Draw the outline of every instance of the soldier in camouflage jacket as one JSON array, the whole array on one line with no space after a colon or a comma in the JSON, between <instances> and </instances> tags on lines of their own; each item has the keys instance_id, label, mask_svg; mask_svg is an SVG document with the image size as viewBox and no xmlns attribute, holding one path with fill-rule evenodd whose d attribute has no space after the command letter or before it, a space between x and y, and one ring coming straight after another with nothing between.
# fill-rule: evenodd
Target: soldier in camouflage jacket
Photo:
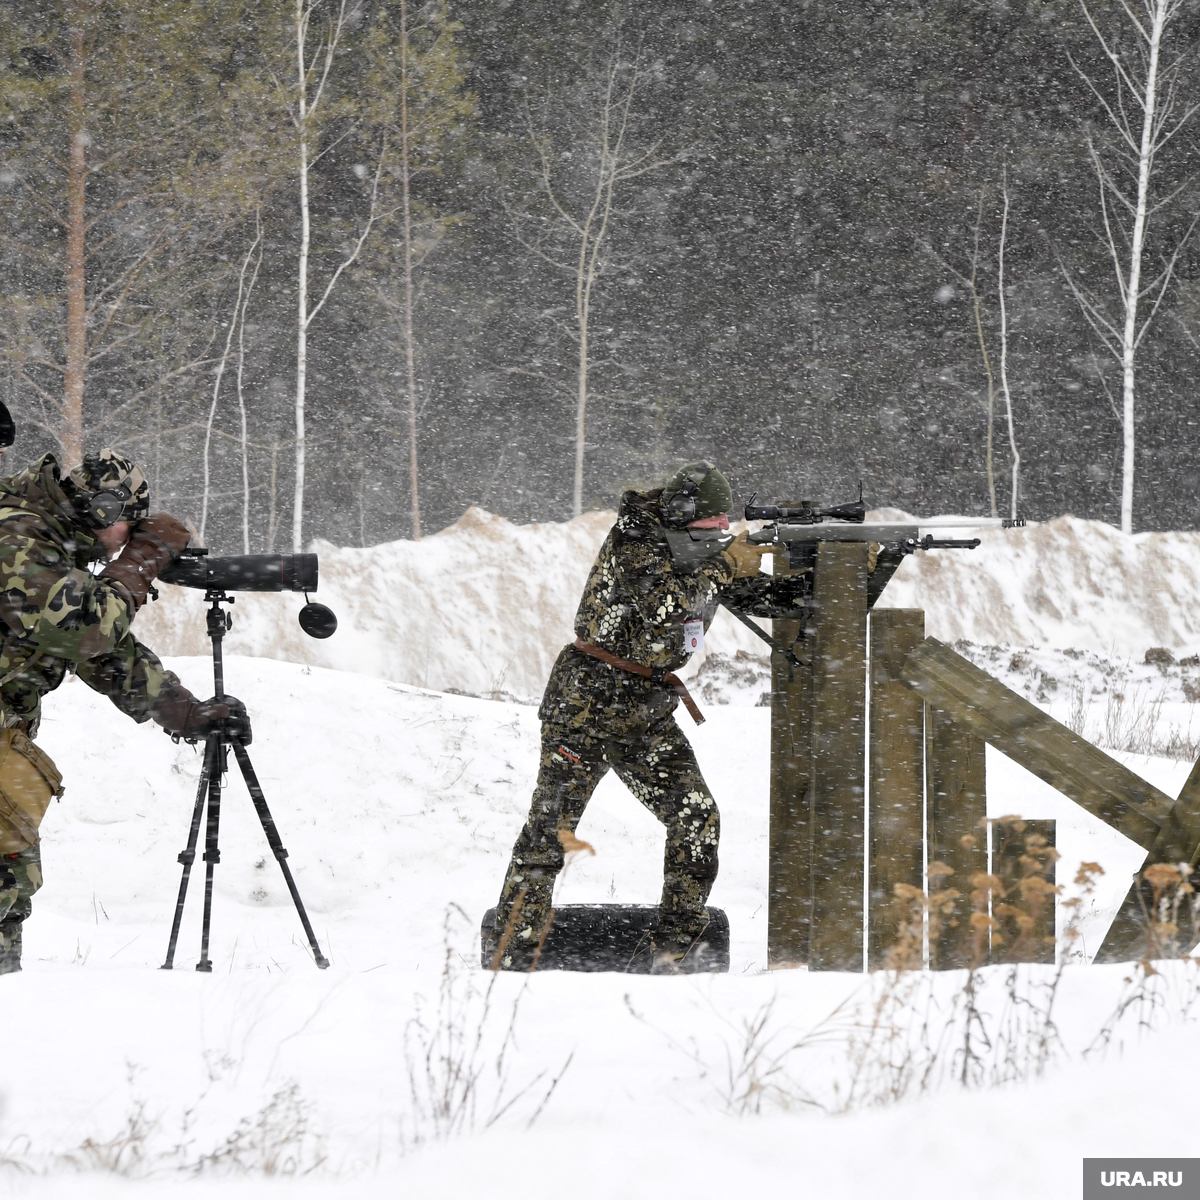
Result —
<instances>
[{"instance_id":1,"label":"soldier in camouflage jacket","mask_svg":"<svg viewBox=\"0 0 1200 1200\"><path fill-rule=\"evenodd\" d=\"M231 704L200 703L131 632L131 624L159 571L188 544L188 531L176 519L161 514L148 518L148 488L142 472L125 457L105 449L64 477L54 456L48 454L11 478L0 479L0 723L34 738L39 723L42 697L59 686L69 670L139 723L151 717L169 732L189 738L201 737L231 716ZM17 852L0 856L0 974L19 969L22 925L42 880L38 841ZM125 551L96 575L87 566L121 550Z\"/></svg>"},{"instance_id":2,"label":"soldier in camouflage jacket","mask_svg":"<svg viewBox=\"0 0 1200 1200\"><path fill-rule=\"evenodd\" d=\"M760 575L758 553L744 541L721 533L732 498L727 481L709 463L684 467L662 490L623 493L617 519L592 566L575 619L576 642L562 650L552 670L538 714L543 723L540 770L528 818L514 846L493 925L498 967L529 970L545 937L554 883L593 789L610 768L666 828L664 881L655 946L655 970L676 970L701 965L706 902L718 868L719 813L689 744L673 717L680 698L664 676L680 668L699 645L722 601L764 617L794 612L804 604L807 579ZM711 538L708 551L692 542L697 537ZM648 678L629 669L631 664L650 671Z\"/></svg>"}]
</instances>

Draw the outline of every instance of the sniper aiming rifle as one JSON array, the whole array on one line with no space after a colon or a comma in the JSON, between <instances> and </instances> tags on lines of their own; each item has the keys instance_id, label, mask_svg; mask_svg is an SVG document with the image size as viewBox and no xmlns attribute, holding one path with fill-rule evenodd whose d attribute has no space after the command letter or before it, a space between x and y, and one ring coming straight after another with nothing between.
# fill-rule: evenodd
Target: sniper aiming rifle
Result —
<instances>
[{"instance_id":1,"label":"sniper aiming rifle","mask_svg":"<svg viewBox=\"0 0 1200 1200\"><path fill-rule=\"evenodd\" d=\"M965 518L905 519L881 522L867 522L862 483L856 501L819 509L809 499L786 505L755 505L756 492L743 510L745 520L767 522L757 531L749 534L748 542L786 563L789 572L806 574L811 581L815 572L818 546L821 542L868 542L878 547L875 565L867 578L867 608L871 609L904 559L913 552L943 549L973 549L981 545L980 538L953 538L939 536L930 530L959 530L1024 527L1027 519ZM744 614L726 606L735 617L795 665L800 665L792 649L783 647ZM810 585L810 603L796 615L801 623L801 635L812 614Z\"/></svg>"}]
</instances>

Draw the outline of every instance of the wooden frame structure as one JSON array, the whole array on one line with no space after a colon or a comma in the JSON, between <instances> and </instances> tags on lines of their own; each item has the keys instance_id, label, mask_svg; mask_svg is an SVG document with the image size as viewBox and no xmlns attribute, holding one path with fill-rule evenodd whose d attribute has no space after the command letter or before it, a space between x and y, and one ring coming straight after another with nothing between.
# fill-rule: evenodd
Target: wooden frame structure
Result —
<instances>
[{"instance_id":1,"label":"wooden frame structure","mask_svg":"<svg viewBox=\"0 0 1200 1200\"><path fill-rule=\"evenodd\" d=\"M971 930L968 879L989 867L986 848L985 746L990 744L1148 851L1147 862L1200 862L1200 763L1175 801L943 644L925 635L923 611L870 609L896 565L872 577L865 540L815 540L809 559L815 584L809 621L774 621L774 640L792 650L796 663L775 652L772 658L768 958L772 967L806 965L813 970L861 970L865 946L869 969L881 967L898 931L892 899L897 883L923 888L924 863L945 863L962 894L941 924L929 958L938 968L968 967L979 955ZM1143 905L1136 876L1095 961L1122 961L1136 956L1144 940ZM1020 854L1009 831L993 839L992 870ZM1051 910L1048 929L1025 957L1044 961L1054 922ZM1053 846L1053 822L1024 822ZM776 573L798 569L777 554Z\"/></svg>"}]
</instances>

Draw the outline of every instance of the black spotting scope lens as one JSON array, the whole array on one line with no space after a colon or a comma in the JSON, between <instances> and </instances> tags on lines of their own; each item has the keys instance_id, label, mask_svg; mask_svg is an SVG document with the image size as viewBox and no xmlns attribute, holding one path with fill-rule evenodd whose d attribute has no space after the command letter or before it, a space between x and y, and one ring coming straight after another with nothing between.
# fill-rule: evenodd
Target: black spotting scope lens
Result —
<instances>
[{"instance_id":1,"label":"black spotting scope lens","mask_svg":"<svg viewBox=\"0 0 1200 1200\"><path fill-rule=\"evenodd\" d=\"M316 592L318 583L318 556L314 554L283 555L279 554L259 554L211 558L185 553L160 573L159 578L164 582L204 590L279 592Z\"/></svg>"}]
</instances>

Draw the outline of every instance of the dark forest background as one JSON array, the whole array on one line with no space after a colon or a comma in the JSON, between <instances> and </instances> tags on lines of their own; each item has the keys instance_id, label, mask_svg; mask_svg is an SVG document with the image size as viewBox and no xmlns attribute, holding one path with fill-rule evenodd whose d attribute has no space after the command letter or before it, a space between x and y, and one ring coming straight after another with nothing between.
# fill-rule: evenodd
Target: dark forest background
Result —
<instances>
[{"instance_id":1,"label":"dark forest background","mask_svg":"<svg viewBox=\"0 0 1200 1200\"><path fill-rule=\"evenodd\" d=\"M1026 516L1119 519L1121 428L1110 402L1121 382L1068 290L1060 264L1111 291L1085 131L1104 116L1067 55L1104 80L1105 62L1077 4L1048 0L829 3L824 0L662 0L621 10L593 0L456 0L444 9L462 82L434 82L465 102L412 191L424 237L414 318L422 527L436 531L475 503L520 522L570 517L575 446L573 283L529 248L539 217L531 128L549 138L567 190L593 150L580 135L614 53L643 71L627 134L661 164L620 193L595 302L583 507L611 507L622 486L660 482L679 461L709 456L727 469L738 497L847 501L862 479L870 505L987 514L985 381L969 295L954 272L967 273L981 212L979 282L986 336L997 338L995 275L1003 173L1007 171L1009 365ZM66 153L67 135L50 91L62 69L53 51L82 10L124 32L132 62L154 38L157 58L137 88L109 76L97 106L117 155L97 189L158 171L192 181L172 199L130 202L147 224L176 222L160 260L138 278L138 317L127 340L93 366L84 398L85 443L125 445L148 465L163 507L198 521L213 374L246 251L261 227L262 266L245 321L244 397L250 433L251 549L286 547L291 498L298 216L286 121L273 109L267 9L286 19L294 3L165 5L20 3L2 4L5 101L0 118L0 278L7 338L0 394L18 418L17 459L59 447L35 387L53 393L55 374L29 365L55 355L36 321L60 320L59 227L47 216L37 156ZM395 215L381 221L311 327L305 536L366 545L411 535L406 368L398 314ZM1136 529L1200 526L1200 412L1194 386L1200 330L1200 241L1191 244L1139 355ZM380 82L364 41L395 3L355 3L335 71L342 105L325 131L329 152L314 166L314 250L321 286L362 225L379 122L362 108ZM211 438L210 544L241 549L240 424L228 362ZM1200 121L1182 131L1161 167L1178 197L1157 217L1151 255L1159 263L1200 210ZM999 510L1008 509L1008 436L996 411ZM1200 39L1200 7L1189 6L1172 32L1178 51ZM1188 61L1182 81L1197 96L1200 76Z\"/></svg>"}]
</instances>

